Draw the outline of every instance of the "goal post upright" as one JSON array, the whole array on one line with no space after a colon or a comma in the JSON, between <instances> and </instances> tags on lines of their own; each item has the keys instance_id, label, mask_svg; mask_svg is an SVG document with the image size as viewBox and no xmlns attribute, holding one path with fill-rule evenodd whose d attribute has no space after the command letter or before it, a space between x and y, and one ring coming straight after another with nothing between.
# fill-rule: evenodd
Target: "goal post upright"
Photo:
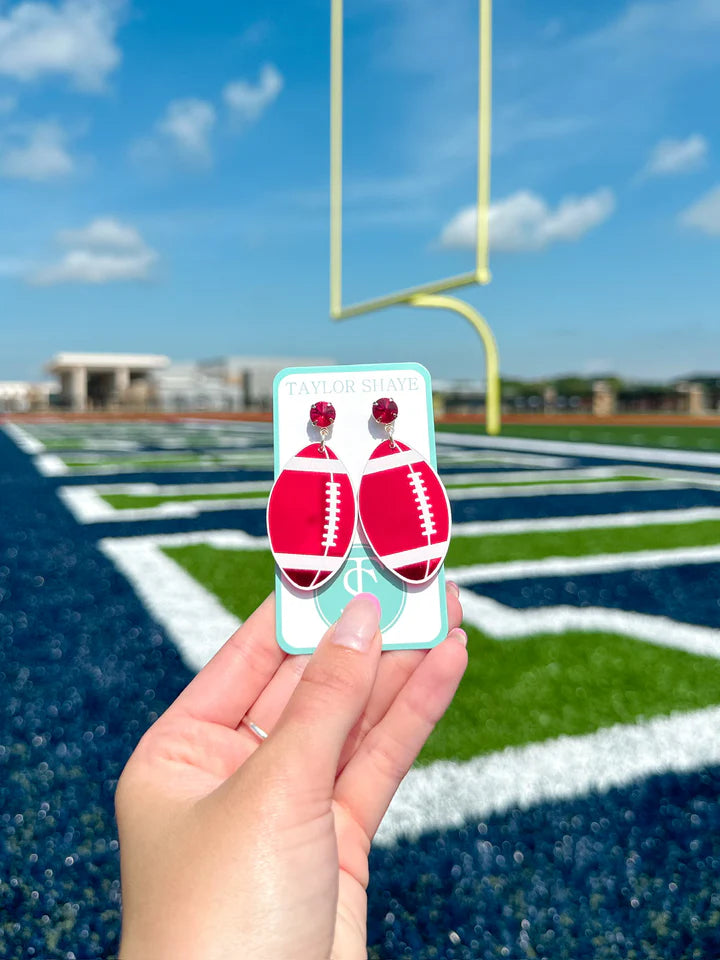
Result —
<instances>
[{"instance_id":1,"label":"goal post upright","mask_svg":"<svg viewBox=\"0 0 720 960\"><path fill-rule=\"evenodd\" d=\"M446 309L454 311L469 321L481 337L485 349L486 411L486 429L489 434L500 433L501 417L499 363L496 342L488 323L473 307L456 297L442 295L460 287L490 283L489 259L488 214L490 191L491 86L492 80L491 56L492 50L492 0L479 0L478 113L478 142L475 267L472 271L345 306L342 299L343 181L343 104L344 0L331 0L330 167L330 315L335 320L344 320L399 304Z\"/></svg>"}]
</instances>

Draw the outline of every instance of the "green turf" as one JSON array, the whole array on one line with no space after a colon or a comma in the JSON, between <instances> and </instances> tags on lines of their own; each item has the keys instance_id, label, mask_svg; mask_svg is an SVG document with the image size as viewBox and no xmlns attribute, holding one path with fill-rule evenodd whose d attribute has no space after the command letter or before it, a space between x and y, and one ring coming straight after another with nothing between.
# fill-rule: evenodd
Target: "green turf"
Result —
<instances>
[{"instance_id":1,"label":"green turf","mask_svg":"<svg viewBox=\"0 0 720 960\"><path fill-rule=\"evenodd\" d=\"M502 427L502 436L577 442L586 442L715 451L720 450L720 427L678 426L667 427L655 426L594 425L551 425L509 424ZM464 423L460 424L439 424L436 429L441 432L486 434L483 424Z\"/></svg>"},{"instance_id":2,"label":"green turf","mask_svg":"<svg viewBox=\"0 0 720 960\"><path fill-rule=\"evenodd\" d=\"M131 457L120 459L96 459L78 460L63 458L66 465L71 468L121 467L130 466L148 469L157 469L165 466L176 465L195 464L203 462L217 462L216 458L200 456L188 457L166 458L162 457L152 458L135 458Z\"/></svg>"},{"instance_id":3,"label":"green turf","mask_svg":"<svg viewBox=\"0 0 720 960\"><path fill-rule=\"evenodd\" d=\"M225 493L188 494L178 495L149 495L145 496L126 494L108 494L102 495L102 499L116 509L121 510L135 508L144 508L155 507L167 503L182 502L227 500L231 499L264 498L268 497L268 490L264 491L248 491Z\"/></svg>"},{"instance_id":4,"label":"green turf","mask_svg":"<svg viewBox=\"0 0 720 960\"><path fill-rule=\"evenodd\" d=\"M720 702L720 662L610 634L573 632L560 635L540 635L518 640L496 641L469 627L470 664L456 698L420 756L420 762L427 763L439 759L467 760L482 753L566 734L579 735L616 723L626 723L676 710L695 709ZM274 563L270 552L221 550L205 545L164 548L165 552L221 600L226 609L245 620L273 587Z\"/></svg>"},{"instance_id":5,"label":"green turf","mask_svg":"<svg viewBox=\"0 0 720 960\"><path fill-rule=\"evenodd\" d=\"M720 702L720 661L609 634L572 632L559 635L540 635L523 639L496 641L469 627L469 666L453 703L422 752L420 762L427 763L440 759L470 760L475 755L564 735L580 735L617 723L633 723L640 718L705 707Z\"/></svg>"},{"instance_id":6,"label":"green turf","mask_svg":"<svg viewBox=\"0 0 720 960\"><path fill-rule=\"evenodd\" d=\"M455 484L451 482L451 476L444 476L444 484L449 489L456 489L490 487L523 487L545 485L554 485L588 483L606 484L612 482L646 482L655 479L645 476L623 476L601 477L570 478L556 479L549 477L543 480L511 481L504 482L500 480L491 482Z\"/></svg>"},{"instance_id":7,"label":"green turf","mask_svg":"<svg viewBox=\"0 0 720 960\"><path fill-rule=\"evenodd\" d=\"M63 458L64 462L69 468L81 470L91 468L115 467L119 468L128 467L150 471L157 471L169 466L180 466L204 464L211 464L219 466L230 466L250 464L256 465L260 462L271 464L271 454L259 454L249 455L239 454L235 456L220 457L200 455L193 457L163 458L137 458L131 457L120 459L108 459L79 460Z\"/></svg>"},{"instance_id":8,"label":"green turf","mask_svg":"<svg viewBox=\"0 0 720 960\"><path fill-rule=\"evenodd\" d=\"M448 567L460 567L464 565L538 559L553 556L585 556L600 553L612 553L697 546L712 546L720 544L720 521L705 521L696 523L651 525L627 527L538 532L472 537L455 536L450 545L446 562Z\"/></svg>"},{"instance_id":9,"label":"green turf","mask_svg":"<svg viewBox=\"0 0 720 960\"><path fill-rule=\"evenodd\" d=\"M242 620L246 619L274 587L275 564L271 553L266 550L238 550L220 549L204 544L176 547L167 547L162 550L183 567L196 579L217 596L226 608Z\"/></svg>"}]
</instances>

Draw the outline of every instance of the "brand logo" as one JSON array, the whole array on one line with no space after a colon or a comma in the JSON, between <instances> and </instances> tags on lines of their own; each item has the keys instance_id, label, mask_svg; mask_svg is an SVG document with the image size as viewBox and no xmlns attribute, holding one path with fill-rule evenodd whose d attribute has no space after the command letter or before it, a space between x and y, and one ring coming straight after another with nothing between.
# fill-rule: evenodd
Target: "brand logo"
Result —
<instances>
[{"instance_id":1,"label":"brand logo","mask_svg":"<svg viewBox=\"0 0 720 960\"><path fill-rule=\"evenodd\" d=\"M397 622L404 608L406 600L406 589L404 584L388 575L376 558L368 554L364 546L358 544L354 546L338 576L315 594L315 606L325 624L330 625L338 619L347 603L355 596L361 593L372 593L380 601L382 613L380 627L381 631L387 631Z\"/></svg>"}]
</instances>

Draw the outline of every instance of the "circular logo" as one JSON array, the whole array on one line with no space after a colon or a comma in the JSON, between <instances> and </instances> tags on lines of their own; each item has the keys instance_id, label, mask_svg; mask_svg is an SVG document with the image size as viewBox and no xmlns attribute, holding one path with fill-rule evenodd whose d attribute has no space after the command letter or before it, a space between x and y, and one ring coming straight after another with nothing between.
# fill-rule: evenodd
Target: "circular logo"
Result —
<instances>
[{"instance_id":1,"label":"circular logo","mask_svg":"<svg viewBox=\"0 0 720 960\"><path fill-rule=\"evenodd\" d=\"M357 543L352 549L343 567L330 583L320 589L315 595L315 606L322 619L328 626L337 621L347 603L355 596L361 593L370 593L376 596L381 604L381 616L380 629L384 632L390 629L398 620L404 608L406 600L406 588L405 584L389 575L375 557L368 554L364 546Z\"/></svg>"}]
</instances>

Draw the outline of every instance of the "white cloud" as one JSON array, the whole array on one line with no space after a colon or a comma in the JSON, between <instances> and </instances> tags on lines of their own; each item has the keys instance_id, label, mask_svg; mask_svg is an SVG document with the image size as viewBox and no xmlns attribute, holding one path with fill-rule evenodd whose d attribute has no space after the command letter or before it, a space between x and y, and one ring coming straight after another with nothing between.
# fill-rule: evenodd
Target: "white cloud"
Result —
<instances>
[{"instance_id":1,"label":"white cloud","mask_svg":"<svg viewBox=\"0 0 720 960\"><path fill-rule=\"evenodd\" d=\"M682 141L668 138L662 140L654 147L645 169L645 175L650 176L665 176L689 172L702 166L707 157L708 151L708 142L701 134L695 134Z\"/></svg>"},{"instance_id":2,"label":"white cloud","mask_svg":"<svg viewBox=\"0 0 720 960\"><path fill-rule=\"evenodd\" d=\"M605 188L582 197L567 197L553 210L545 200L531 191L521 191L491 205L489 212L490 242L493 250L511 252L537 251L557 242L574 242L610 217L615 208L615 197L611 190ZM470 206L460 211L443 229L439 244L446 248L474 248L476 241L476 207Z\"/></svg>"},{"instance_id":3,"label":"white cloud","mask_svg":"<svg viewBox=\"0 0 720 960\"><path fill-rule=\"evenodd\" d=\"M115 39L126 5L126 0L62 0L57 4L25 0L0 15L0 74L21 81L31 81L45 75L56 74L69 76L78 88L88 91L101 91L108 76L120 63L121 54Z\"/></svg>"},{"instance_id":4,"label":"white cloud","mask_svg":"<svg viewBox=\"0 0 720 960\"><path fill-rule=\"evenodd\" d=\"M58 240L62 245L70 247L80 247L96 249L133 250L143 245L142 238L136 228L118 221L112 218L98 218L82 229L59 231Z\"/></svg>"},{"instance_id":5,"label":"white cloud","mask_svg":"<svg viewBox=\"0 0 720 960\"><path fill-rule=\"evenodd\" d=\"M156 251L149 247L135 228L111 218L99 218L81 229L60 231L57 241L70 249L56 262L41 268L29 277L30 282L36 285L51 285L63 283L102 284L111 282L148 279L158 258Z\"/></svg>"},{"instance_id":6,"label":"white cloud","mask_svg":"<svg viewBox=\"0 0 720 960\"><path fill-rule=\"evenodd\" d=\"M7 115L11 113L16 109L17 103L17 98L10 96L0 96L0 115Z\"/></svg>"},{"instance_id":7,"label":"white cloud","mask_svg":"<svg viewBox=\"0 0 720 960\"><path fill-rule=\"evenodd\" d=\"M211 103L195 98L187 98L173 101L169 104L165 117L159 122L157 128L159 133L169 138L180 152L191 158L207 162L211 159L209 138L216 121L216 113Z\"/></svg>"},{"instance_id":8,"label":"white cloud","mask_svg":"<svg viewBox=\"0 0 720 960\"><path fill-rule=\"evenodd\" d=\"M679 220L681 225L690 228L695 229L712 236L720 236L720 185L717 185L692 205L680 214Z\"/></svg>"},{"instance_id":9,"label":"white cloud","mask_svg":"<svg viewBox=\"0 0 720 960\"><path fill-rule=\"evenodd\" d=\"M284 86L284 78L274 65L268 63L262 67L257 85L245 80L239 80L227 84L223 91L223 97L234 117L243 122L252 122L258 119L264 112L279 96Z\"/></svg>"},{"instance_id":10,"label":"white cloud","mask_svg":"<svg viewBox=\"0 0 720 960\"><path fill-rule=\"evenodd\" d=\"M210 102L196 98L185 98L171 101L164 115L156 124L154 134L136 141L130 148L130 158L139 164L162 169L169 152L193 165L208 166L212 161L212 152L210 138L216 123L216 110Z\"/></svg>"},{"instance_id":11,"label":"white cloud","mask_svg":"<svg viewBox=\"0 0 720 960\"><path fill-rule=\"evenodd\" d=\"M19 125L6 132L4 136L0 135L0 176L13 179L26 179L36 181L45 181L67 176L75 170L75 163L67 149L68 133L54 120L30 125Z\"/></svg>"}]
</instances>

